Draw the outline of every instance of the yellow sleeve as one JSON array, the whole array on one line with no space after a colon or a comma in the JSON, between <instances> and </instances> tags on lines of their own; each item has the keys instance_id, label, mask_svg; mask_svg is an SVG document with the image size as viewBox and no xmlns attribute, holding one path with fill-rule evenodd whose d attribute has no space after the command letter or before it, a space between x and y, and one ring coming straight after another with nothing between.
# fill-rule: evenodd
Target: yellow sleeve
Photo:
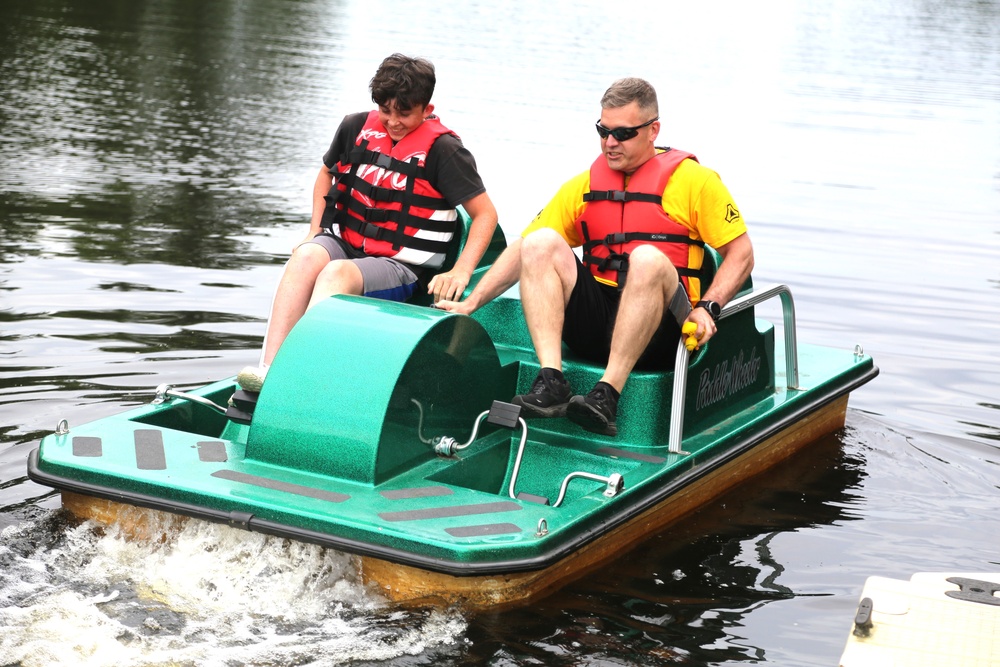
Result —
<instances>
[{"instance_id":1,"label":"yellow sleeve","mask_svg":"<svg viewBox=\"0 0 1000 667\"><path fill-rule=\"evenodd\" d=\"M745 223L731 195L717 173L692 160L684 160L668 183L663 196L663 206L673 219L690 228L698 238L714 248L722 246L748 231Z\"/></svg>"},{"instance_id":2,"label":"yellow sleeve","mask_svg":"<svg viewBox=\"0 0 1000 667\"><path fill-rule=\"evenodd\" d=\"M577 233L574 224L585 206L583 195L590 190L590 174L589 169L564 183L550 201L536 216L528 225L522 233L522 238L534 231L544 228L550 228L559 233L571 247L577 247L583 244Z\"/></svg>"}]
</instances>

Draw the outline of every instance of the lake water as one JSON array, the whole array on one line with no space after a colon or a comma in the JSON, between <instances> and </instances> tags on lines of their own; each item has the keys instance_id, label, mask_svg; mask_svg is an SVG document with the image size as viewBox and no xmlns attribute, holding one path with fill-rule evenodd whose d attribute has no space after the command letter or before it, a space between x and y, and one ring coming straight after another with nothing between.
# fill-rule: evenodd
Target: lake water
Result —
<instances>
[{"instance_id":1,"label":"lake water","mask_svg":"<svg viewBox=\"0 0 1000 667\"><path fill-rule=\"evenodd\" d=\"M847 640L861 587L870 574L905 579L920 571L995 572L1000 564L1000 353L1000 1L792 0L769 2L444 2L434 4L321 0L4 0L0 11L0 666L67 665L781 665L834 666ZM64 418L77 425L149 401L157 384L194 386L231 375L257 357L272 291L291 246L305 233L314 175L342 115L372 107L366 86L381 58L394 51L427 56L438 66L437 111L474 152L508 237L515 237L561 182L587 166L600 148L593 129L602 92L613 79L633 74L649 79L660 92L663 143L693 151L728 184L749 224L757 255L756 282L789 284L795 296L801 341L840 347L864 346L883 373L852 395L846 428L651 540L626 558L528 608L471 616L454 610L400 609L363 590L345 555L194 521L168 543L147 545L63 521L57 493L26 480L27 453Z\"/></svg>"}]
</instances>

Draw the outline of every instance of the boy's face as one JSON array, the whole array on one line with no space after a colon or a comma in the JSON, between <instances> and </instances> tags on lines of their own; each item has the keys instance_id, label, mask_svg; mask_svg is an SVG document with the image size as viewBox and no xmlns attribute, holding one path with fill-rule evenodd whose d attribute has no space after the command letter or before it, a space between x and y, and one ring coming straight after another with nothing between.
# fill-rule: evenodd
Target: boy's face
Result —
<instances>
[{"instance_id":1,"label":"boy's face","mask_svg":"<svg viewBox=\"0 0 1000 667\"><path fill-rule=\"evenodd\" d=\"M394 100L384 105L378 105L379 120L387 130L389 135L393 142L398 142L422 123L424 119L432 113L434 105L417 106L404 110L397 108Z\"/></svg>"}]
</instances>

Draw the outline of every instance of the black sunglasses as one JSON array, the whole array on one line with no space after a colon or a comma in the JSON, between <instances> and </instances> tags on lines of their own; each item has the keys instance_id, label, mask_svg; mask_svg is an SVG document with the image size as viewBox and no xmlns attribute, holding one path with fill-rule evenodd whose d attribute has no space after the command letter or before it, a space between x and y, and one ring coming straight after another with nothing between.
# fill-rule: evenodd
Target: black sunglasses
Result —
<instances>
[{"instance_id":1,"label":"black sunglasses","mask_svg":"<svg viewBox=\"0 0 1000 667\"><path fill-rule=\"evenodd\" d=\"M619 142L623 142L631 139L638 135L638 130L649 125L658 120L658 116L640 125L632 127L620 127L612 129L607 128L601 125L600 122L596 123L596 129L601 139L606 139L609 135L614 137Z\"/></svg>"}]
</instances>

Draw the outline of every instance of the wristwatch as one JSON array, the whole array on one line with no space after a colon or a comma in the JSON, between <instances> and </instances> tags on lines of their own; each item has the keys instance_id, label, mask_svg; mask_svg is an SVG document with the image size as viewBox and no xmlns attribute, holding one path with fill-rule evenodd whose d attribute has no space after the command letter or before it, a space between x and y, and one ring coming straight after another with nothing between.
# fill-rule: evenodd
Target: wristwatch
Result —
<instances>
[{"instance_id":1,"label":"wristwatch","mask_svg":"<svg viewBox=\"0 0 1000 667\"><path fill-rule=\"evenodd\" d=\"M722 307L716 302L708 300L700 300L695 307L698 308L704 308L711 316L714 322L717 322L721 314Z\"/></svg>"}]
</instances>

